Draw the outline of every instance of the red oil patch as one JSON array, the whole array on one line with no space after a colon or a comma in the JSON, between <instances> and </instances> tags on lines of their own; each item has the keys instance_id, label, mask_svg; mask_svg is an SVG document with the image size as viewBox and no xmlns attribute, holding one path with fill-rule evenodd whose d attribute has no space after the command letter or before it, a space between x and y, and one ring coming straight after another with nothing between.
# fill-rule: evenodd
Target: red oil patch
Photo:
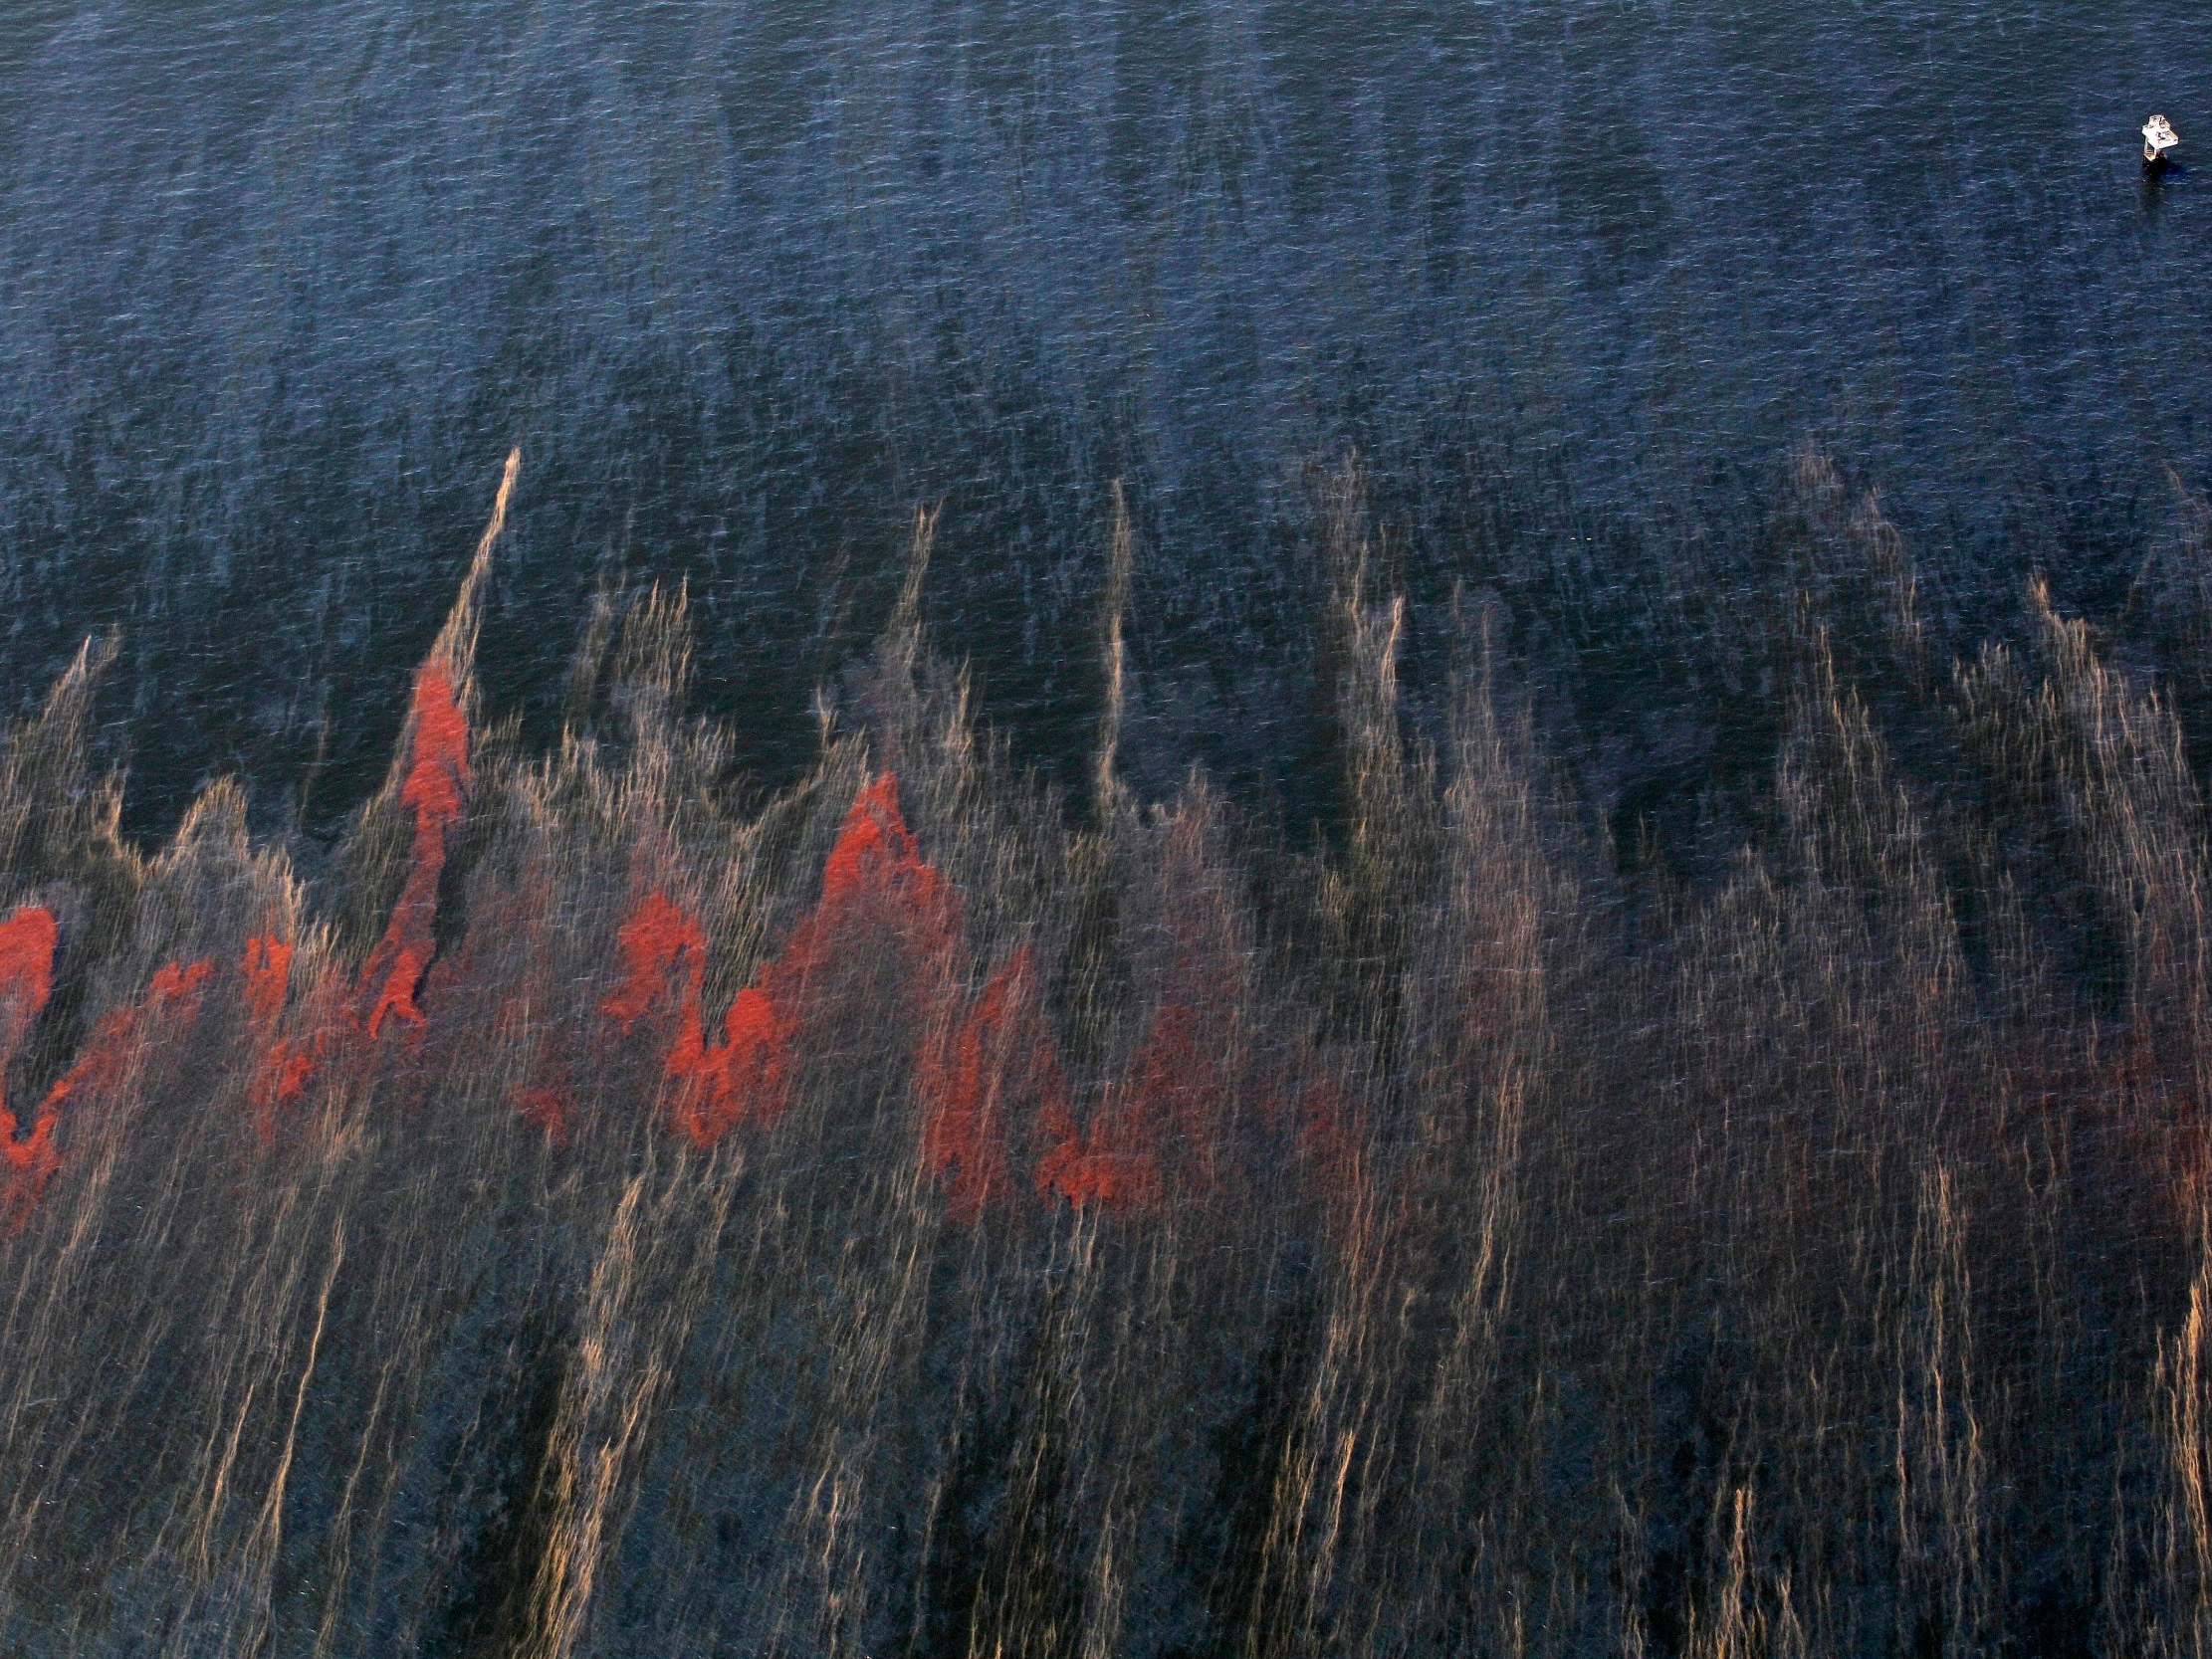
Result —
<instances>
[{"instance_id":1,"label":"red oil patch","mask_svg":"<svg viewBox=\"0 0 2212 1659\"><path fill-rule=\"evenodd\" d=\"M244 987L243 997L250 1025L258 1035L272 1031L282 1013L287 997L295 945L271 933L250 937L246 945L241 964Z\"/></svg>"},{"instance_id":2,"label":"red oil patch","mask_svg":"<svg viewBox=\"0 0 2212 1659\"><path fill-rule=\"evenodd\" d=\"M1162 1184L1157 1153L1144 1143L1125 1114L1110 1107L1095 1118L1087 1135L1079 1131L1065 1106L1040 1113L1039 1126L1045 1144L1034 1175L1038 1192L1080 1208L1094 1204L1104 1211L1138 1211L1151 1209L1161 1200Z\"/></svg>"},{"instance_id":3,"label":"red oil patch","mask_svg":"<svg viewBox=\"0 0 2212 1659\"><path fill-rule=\"evenodd\" d=\"M873 901L887 902L905 914L905 919L918 926L924 940L939 940L956 912L952 893L936 869L920 856L919 844L900 812L896 776L886 771L863 788L853 801L824 865L819 916L827 922Z\"/></svg>"},{"instance_id":4,"label":"red oil patch","mask_svg":"<svg viewBox=\"0 0 2212 1659\"><path fill-rule=\"evenodd\" d=\"M23 906L0 924L0 1236L21 1230L60 1163L54 1139L57 1117L51 1110L41 1113L27 1138L18 1139L19 1121L6 1105L5 1074L23 1040L51 996L53 961L59 937L59 925L51 912L41 907Z\"/></svg>"},{"instance_id":5,"label":"red oil patch","mask_svg":"<svg viewBox=\"0 0 2212 1659\"><path fill-rule=\"evenodd\" d=\"M726 1012L721 1041L708 1041L703 1003L707 933L698 915L656 888L639 901L617 933L617 951L623 966L623 981L601 1002L601 1011L626 1033L655 1008L674 998L677 1024L664 1058L663 1073L677 1087L670 1108L670 1125L695 1146L710 1146L741 1121L773 1122L788 1104L790 1022L763 982L779 983L791 977L786 963L768 963L756 983L741 991Z\"/></svg>"},{"instance_id":6,"label":"red oil patch","mask_svg":"<svg viewBox=\"0 0 2212 1659\"><path fill-rule=\"evenodd\" d=\"M1224 1186L1226 1142L1239 1090L1235 1064L1237 1014L1245 989L1216 909L1201 905L1195 915L1177 920L1175 951L1163 991L1124 1077L1109 1093L1083 1134L1064 1113L1045 1127L1046 1146L1036 1170L1039 1191L1074 1204L1125 1210L1150 1208L1163 1198L1171 1172L1179 1187L1200 1195L1217 1194Z\"/></svg>"},{"instance_id":7,"label":"red oil patch","mask_svg":"<svg viewBox=\"0 0 2212 1659\"><path fill-rule=\"evenodd\" d=\"M418 1027L425 1023L425 1017L416 999L416 993L429 966L429 950L418 942L399 943L383 956L370 958L378 967L383 984L368 1012L364 1027L366 1036L372 1040L377 1037L387 1016Z\"/></svg>"},{"instance_id":8,"label":"red oil patch","mask_svg":"<svg viewBox=\"0 0 2212 1659\"><path fill-rule=\"evenodd\" d=\"M1024 943L995 970L957 1024L938 1021L916 1072L922 1115L920 1137L923 1165L947 1184L948 1211L955 1220L970 1222L1012 1198L1009 1134L1014 1109L1026 1102L1038 1116L1065 1125L1069 1120L1068 1094L1056 1046L1043 1015L1032 948Z\"/></svg>"},{"instance_id":9,"label":"red oil patch","mask_svg":"<svg viewBox=\"0 0 2212 1659\"><path fill-rule=\"evenodd\" d=\"M618 1023L625 1035L667 993L672 984L680 984L686 997L695 1002L703 986L706 939L699 918L656 888L640 901L618 930L616 942L624 973L622 983L602 1001L601 1011Z\"/></svg>"},{"instance_id":10,"label":"red oil patch","mask_svg":"<svg viewBox=\"0 0 2212 1659\"><path fill-rule=\"evenodd\" d=\"M1125 1211L1151 1210L1169 1199L1219 1198L1233 1183L1252 1177L1260 1125L1240 1123L1239 1103L1250 1097L1265 1102L1244 1049L1250 985L1231 904L1204 853L1201 824L1188 820L1172 828L1162 847L1168 955L1149 1015L1126 1062L1081 1127L1064 1107L1040 1115L1035 1184L1041 1194L1076 1206Z\"/></svg>"},{"instance_id":11,"label":"red oil patch","mask_svg":"<svg viewBox=\"0 0 2212 1659\"><path fill-rule=\"evenodd\" d=\"M200 959L187 963L168 962L157 968L139 1001L104 1016L96 1025L80 1057L47 1094L28 1140L17 1141L18 1121L13 1114L0 1108L0 1230L19 1231L60 1166L60 1153L53 1140L63 1105L73 1099L112 1087L144 1048L145 1028L158 1013L188 1025L198 1014L204 989L215 969L212 960Z\"/></svg>"},{"instance_id":12,"label":"red oil patch","mask_svg":"<svg viewBox=\"0 0 2212 1659\"><path fill-rule=\"evenodd\" d=\"M695 1145L708 1148L740 1124L771 1125L788 1109L795 1075L793 1049L810 996L839 964L839 953L849 941L880 951L887 941L904 958L903 992L918 1010L933 1010L944 995L959 928L959 898L921 851L898 806L896 778L887 772L864 786L847 813L825 862L820 897L775 957L763 965L726 1011L719 1041L709 1041L704 998L706 935L699 918L658 890L646 894L622 925L615 939L624 977L600 1008L626 1032L672 993L678 1000L676 1031L665 1056L664 1074L677 1087L670 1111L672 1128Z\"/></svg>"},{"instance_id":13,"label":"red oil patch","mask_svg":"<svg viewBox=\"0 0 2212 1659\"><path fill-rule=\"evenodd\" d=\"M195 1002L214 972L212 959L202 958L186 964L168 963L158 968L150 981L145 1003L150 1008L157 1008L189 1000Z\"/></svg>"},{"instance_id":14,"label":"red oil patch","mask_svg":"<svg viewBox=\"0 0 2212 1659\"><path fill-rule=\"evenodd\" d=\"M384 933L363 964L359 982L368 1004L362 1028L373 1042L388 1016L419 1028L425 1020L416 996L435 952L434 929L439 884L446 862L448 833L461 818L470 782L468 726L445 666L433 660L417 670L412 704L409 765L401 786L401 803L415 816L406 877Z\"/></svg>"},{"instance_id":15,"label":"red oil patch","mask_svg":"<svg viewBox=\"0 0 2212 1659\"><path fill-rule=\"evenodd\" d=\"M53 961L59 938L59 926L53 914L42 907L23 906L0 924L0 1105L4 1105L4 1071L51 995Z\"/></svg>"},{"instance_id":16,"label":"red oil patch","mask_svg":"<svg viewBox=\"0 0 2212 1659\"><path fill-rule=\"evenodd\" d=\"M109 1014L96 1024L85 1048L73 1065L49 1090L41 1110L42 1120L73 1096L111 1080L127 1066L136 1027L136 1009L123 1009Z\"/></svg>"},{"instance_id":17,"label":"red oil patch","mask_svg":"<svg viewBox=\"0 0 2212 1659\"><path fill-rule=\"evenodd\" d=\"M269 1074L271 1103L276 1106L289 1107L297 1105L325 1059L333 1040L332 1027L321 1027L311 1037L280 1042L272 1053L272 1064Z\"/></svg>"},{"instance_id":18,"label":"red oil patch","mask_svg":"<svg viewBox=\"0 0 2212 1659\"><path fill-rule=\"evenodd\" d=\"M670 1119L675 1130L699 1148L709 1147L742 1122L766 1126L779 1118L789 1106L791 1021L770 994L756 985L741 990L726 1014L722 1042L712 1045L706 1042L697 998L689 998L665 1066L668 1077L679 1086Z\"/></svg>"},{"instance_id":19,"label":"red oil patch","mask_svg":"<svg viewBox=\"0 0 2212 1659\"><path fill-rule=\"evenodd\" d=\"M266 1144L276 1140L281 1111L298 1105L318 1069L348 1027L344 1013L327 980L311 991L303 1031L289 1036L281 1030L297 948L292 941L270 933L248 939L241 962L248 1037L256 1049L248 1092L248 1107L256 1137Z\"/></svg>"},{"instance_id":20,"label":"red oil patch","mask_svg":"<svg viewBox=\"0 0 2212 1659\"><path fill-rule=\"evenodd\" d=\"M200 959L187 963L168 963L158 967L139 1001L104 1016L96 1025L79 1058L49 1092L40 1112L42 1121L72 1097L111 1087L142 1049L144 1028L154 1015L167 1011L182 1025L197 1018L203 989L215 970L212 960Z\"/></svg>"},{"instance_id":21,"label":"red oil patch","mask_svg":"<svg viewBox=\"0 0 2212 1659\"><path fill-rule=\"evenodd\" d=\"M43 1111L29 1137L17 1140L18 1123L14 1114L0 1108L0 1236L9 1236L21 1230L36 1207L49 1181L58 1170L61 1160L53 1140L58 1114Z\"/></svg>"},{"instance_id":22,"label":"red oil patch","mask_svg":"<svg viewBox=\"0 0 2212 1659\"><path fill-rule=\"evenodd\" d=\"M907 954L907 989L911 999L926 1005L940 993L958 941L960 913L958 896L936 868L921 856L919 845L900 812L895 774L885 772L863 788L849 809L824 865L821 895L815 909L795 931L769 976L790 998L831 961L838 944L851 937L867 937L872 945L888 933Z\"/></svg>"}]
</instances>

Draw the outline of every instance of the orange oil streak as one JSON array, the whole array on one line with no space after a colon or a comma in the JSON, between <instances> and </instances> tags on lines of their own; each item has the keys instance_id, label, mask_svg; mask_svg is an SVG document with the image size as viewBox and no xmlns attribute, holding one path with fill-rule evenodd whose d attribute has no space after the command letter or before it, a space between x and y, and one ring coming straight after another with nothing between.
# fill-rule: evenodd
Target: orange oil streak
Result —
<instances>
[{"instance_id":1,"label":"orange oil streak","mask_svg":"<svg viewBox=\"0 0 2212 1659\"><path fill-rule=\"evenodd\" d=\"M167 963L156 969L143 996L135 1003L107 1014L97 1023L80 1056L65 1075L52 1086L41 1108L42 1120L73 1097L111 1087L124 1072L141 1049L143 1029L155 1014L171 1012L181 1026L196 1020L205 986L214 973L213 961L203 958L187 963Z\"/></svg>"},{"instance_id":2,"label":"orange oil streak","mask_svg":"<svg viewBox=\"0 0 2212 1659\"><path fill-rule=\"evenodd\" d=\"M51 996L54 957L59 937L59 926L51 910L24 905L0 924L0 1237L21 1230L60 1163L53 1138L57 1119L51 1111L41 1114L27 1138L18 1140L19 1121L6 1105L6 1073L24 1038Z\"/></svg>"},{"instance_id":3,"label":"orange oil streak","mask_svg":"<svg viewBox=\"0 0 2212 1659\"><path fill-rule=\"evenodd\" d=\"M214 962L203 958L187 963L169 962L157 968L139 1001L105 1015L96 1025L79 1058L45 1096L29 1138L17 1141L19 1122L13 1113L0 1108L0 1232L20 1231L62 1163L55 1137L64 1104L113 1087L144 1048L144 1029L156 1015L167 1013L182 1026L197 1018L205 986L214 973Z\"/></svg>"},{"instance_id":4,"label":"orange oil streak","mask_svg":"<svg viewBox=\"0 0 2212 1659\"><path fill-rule=\"evenodd\" d=\"M1038 1125L1047 1142L1036 1167L1035 1182L1039 1192L1079 1208L1094 1205L1105 1211L1143 1211L1155 1207L1161 1199L1163 1184L1156 1150L1138 1142L1129 1125L1111 1110L1097 1115L1087 1134L1077 1130L1071 1111L1062 1105L1041 1112Z\"/></svg>"},{"instance_id":5,"label":"orange oil streak","mask_svg":"<svg viewBox=\"0 0 2212 1659\"><path fill-rule=\"evenodd\" d=\"M825 862L818 903L726 1010L719 1040L709 1040L704 1000L706 933L698 916L657 890L647 893L618 930L616 944L624 977L600 1008L626 1032L673 991L679 996L675 1031L664 1057L664 1076L677 1087L670 1110L671 1128L697 1147L710 1147L739 1124L772 1125L788 1109L796 1073L794 1044L804 1025L803 1012L822 983L835 978L846 948L879 949L887 936L903 958L903 994L918 1011L934 1008L945 993L959 929L959 898L921 851L899 808L896 778L886 772L864 786L849 809Z\"/></svg>"},{"instance_id":6,"label":"orange oil streak","mask_svg":"<svg viewBox=\"0 0 2212 1659\"><path fill-rule=\"evenodd\" d=\"M401 789L401 802L415 817L405 881L382 936L365 961L359 978L368 1004L362 1024L367 1039L376 1040L387 1017L418 1027L426 1021L416 996L436 950L434 934L439 884L446 862L449 833L462 817L471 780L468 726L450 677L435 659L418 669L413 693L410 761Z\"/></svg>"},{"instance_id":7,"label":"orange oil streak","mask_svg":"<svg viewBox=\"0 0 2212 1659\"><path fill-rule=\"evenodd\" d=\"M24 905L0 924L0 1074L4 1071L51 995L53 961L59 938L59 925L52 912L42 907ZM4 1090L4 1074L0 1076L0 1090Z\"/></svg>"},{"instance_id":8,"label":"orange oil streak","mask_svg":"<svg viewBox=\"0 0 2212 1659\"><path fill-rule=\"evenodd\" d=\"M618 1024L625 1035L666 994L672 983L680 983L687 998L695 1001L703 985L706 939L700 920L656 888L642 899L617 931L617 950L625 971L622 983L601 1002L602 1012Z\"/></svg>"}]
</instances>

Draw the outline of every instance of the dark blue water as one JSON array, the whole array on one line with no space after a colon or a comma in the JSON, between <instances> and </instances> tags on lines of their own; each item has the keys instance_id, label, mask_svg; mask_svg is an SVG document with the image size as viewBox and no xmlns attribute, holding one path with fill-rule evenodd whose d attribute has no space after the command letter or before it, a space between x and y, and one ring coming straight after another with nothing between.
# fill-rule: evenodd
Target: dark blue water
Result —
<instances>
[{"instance_id":1,"label":"dark blue water","mask_svg":"<svg viewBox=\"0 0 2212 1659\"><path fill-rule=\"evenodd\" d=\"M132 822L158 830L208 776L245 771L265 809L329 821L382 768L410 666L443 613L510 443L526 467L485 635L488 698L545 735L594 586L687 579L700 629L703 702L744 716L747 766L772 776L802 750L809 693L861 649L891 603L914 504L945 504L929 608L941 645L976 664L985 713L1034 760L1064 766L1089 738L1110 481L1127 479L1144 534L1133 625L1139 782L1202 757L1261 796L1312 760L1318 680L1306 468L1360 447L1420 630L1455 586L1504 598L1532 660L1565 677L1612 651L1649 667L1647 704L1703 696L1636 595L1760 581L1763 504L1805 442L1884 494L1960 642L1992 627L2036 566L2077 609L2117 611L2140 549L2167 521L2167 466L2195 485L2212 475L2211 323L2198 298L2212 216L2212 57L2181 10L2080 1L1975 5L941 3L268 4L5 6L0 49L0 689L27 708L88 630L121 627L110 737L133 768ZM2203 169L2145 182L2135 128L2164 110Z\"/></svg>"}]
</instances>

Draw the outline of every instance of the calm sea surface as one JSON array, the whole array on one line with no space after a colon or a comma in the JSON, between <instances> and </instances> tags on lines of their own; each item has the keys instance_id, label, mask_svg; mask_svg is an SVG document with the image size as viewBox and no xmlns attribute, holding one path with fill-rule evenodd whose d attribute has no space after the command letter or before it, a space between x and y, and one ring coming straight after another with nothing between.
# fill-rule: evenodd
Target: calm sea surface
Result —
<instances>
[{"instance_id":1,"label":"calm sea surface","mask_svg":"<svg viewBox=\"0 0 2212 1659\"><path fill-rule=\"evenodd\" d=\"M444 611L509 445L524 447L523 489L486 630L487 699L543 735L557 724L561 675L596 585L686 578L700 627L703 702L740 720L747 763L772 778L804 751L808 693L861 650L889 606L915 502L945 503L929 610L941 644L975 662L985 714L1040 764L1064 766L1089 738L1109 482L1127 479L1144 532L1135 621L1138 775L1166 781L1194 755L1262 795L1312 757L1314 571L1299 552L1309 464L1360 447L1422 617L1459 583L1546 615L1665 584L1681 547L1730 542L1712 568L1756 569L1760 510L1807 441L1882 492L1968 637L2043 566L2075 609L2111 609L2170 509L2164 470L2212 481L2212 321L2201 300L2212 215L2212 55L2178 8L2065 3L1653 4L646 3L0 5L0 694L27 709L89 630L123 630L109 714L140 829L158 831L209 776L244 771L266 810L327 826L383 767L407 675ZM2135 128L2166 111L2201 168L2146 182Z\"/></svg>"}]
</instances>

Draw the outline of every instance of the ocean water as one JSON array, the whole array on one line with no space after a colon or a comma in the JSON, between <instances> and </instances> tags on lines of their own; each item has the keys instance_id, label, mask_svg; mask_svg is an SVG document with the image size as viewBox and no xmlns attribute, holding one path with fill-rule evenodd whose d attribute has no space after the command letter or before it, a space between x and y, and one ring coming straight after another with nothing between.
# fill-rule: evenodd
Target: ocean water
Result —
<instances>
[{"instance_id":1,"label":"ocean water","mask_svg":"<svg viewBox=\"0 0 2212 1659\"><path fill-rule=\"evenodd\" d=\"M1141 531L1132 621L1132 776L1165 789L1194 758L1295 821L1321 729L1308 473L1358 449L1418 638L1454 589L1502 596L1531 655L1573 698L1579 663L1628 664L1613 704L1695 704L1694 639L1654 639L1636 595L1759 582L1764 502L1807 444L1882 495L1962 646L2003 622L2031 569L2051 571L2062 605L2111 615L2170 511L2169 472L2201 486L2212 462L2207 312L2193 301L2212 217L2212 68L2176 10L2098 4L1537 4L801 3L32 5L9 0L0 28L0 681L10 713L29 709L89 632L121 630L103 715L137 831L158 833L210 777L243 773L265 818L324 833L383 774L412 667L446 609L508 447L525 452L511 539L486 604L486 697L540 739L558 728L561 673L599 585L688 584L705 707L741 718L743 765L774 779L809 752L810 703L883 623L918 504L944 512L926 602L937 644L974 667L983 714L1028 760L1064 773L1091 741L1110 485L1125 480ZM1617 723L1618 788L1672 786L1648 725ZM2183 168L2146 181L2135 128L2155 108L2181 128Z\"/></svg>"},{"instance_id":2,"label":"ocean water","mask_svg":"<svg viewBox=\"0 0 2212 1659\"><path fill-rule=\"evenodd\" d=\"M0 748L0 1650L114 1654L1055 1654L2181 1653L2212 1632L2203 1424L2212 1420L2211 390L2197 277L2212 210L2212 63L2175 9L2046 5L850 3L0 5L0 715L32 711L91 634L119 643ZM2156 109L2184 134L2183 165L2147 178L2136 129ZM938 524L916 632L903 608L917 512ZM110 836L99 765L127 766L126 847ZM1126 627L1125 719L1108 717L1107 640ZM1121 604L1115 503L1135 533Z\"/></svg>"}]
</instances>

